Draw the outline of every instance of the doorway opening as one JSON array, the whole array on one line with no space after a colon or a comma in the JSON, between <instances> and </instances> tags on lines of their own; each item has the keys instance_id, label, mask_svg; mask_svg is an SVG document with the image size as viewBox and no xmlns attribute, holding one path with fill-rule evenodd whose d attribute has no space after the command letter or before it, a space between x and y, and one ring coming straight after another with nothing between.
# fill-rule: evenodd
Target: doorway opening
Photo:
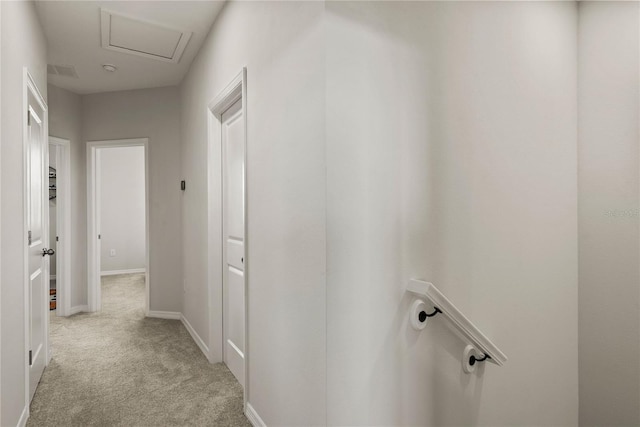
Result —
<instances>
[{"instance_id":1,"label":"doorway opening","mask_svg":"<svg viewBox=\"0 0 640 427\"><path fill-rule=\"evenodd\" d=\"M70 233L71 225L70 176L70 140L49 136L48 196L49 202L49 247L54 250L54 254L50 256L50 272L49 309L58 316L69 316L71 312L71 246Z\"/></svg>"},{"instance_id":2,"label":"doorway opening","mask_svg":"<svg viewBox=\"0 0 640 427\"><path fill-rule=\"evenodd\" d=\"M246 414L249 389L248 302L248 248L246 170L246 67L231 82L208 106L209 126L209 185L211 193L209 199L209 222L212 226L222 219L218 233L209 233L209 254L222 253L222 267L210 265L209 276L209 303L210 323L211 361L224 361L244 389L244 405Z\"/></svg>"},{"instance_id":3,"label":"doorway opening","mask_svg":"<svg viewBox=\"0 0 640 427\"><path fill-rule=\"evenodd\" d=\"M120 285L122 281L140 282L137 278L144 280L144 314L149 314L149 214L148 191L148 138L121 140L93 141L87 142L88 260L88 293L89 311L99 311L103 308L102 293L102 286Z\"/></svg>"}]
</instances>

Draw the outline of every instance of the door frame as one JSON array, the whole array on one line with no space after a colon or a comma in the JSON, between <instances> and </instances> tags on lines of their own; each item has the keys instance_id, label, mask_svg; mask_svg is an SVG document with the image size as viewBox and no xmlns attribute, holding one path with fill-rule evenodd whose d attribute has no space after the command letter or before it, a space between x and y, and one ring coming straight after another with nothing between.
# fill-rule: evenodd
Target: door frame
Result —
<instances>
[{"instance_id":1,"label":"door frame","mask_svg":"<svg viewBox=\"0 0 640 427\"><path fill-rule=\"evenodd\" d=\"M209 319L209 335L210 349L208 357L211 363L223 361L224 344L223 339L223 287L224 265L226 261L226 256L224 248L224 225L223 221L224 185L223 167L224 161L222 143L222 114L238 100L242 99L242 110L244 121L244 232L244 343L244 409L246 413L250 382L249 359L249 271L250 259L247 255L249 242L248 221L247 140L247 70L245 66L230 82L207 106L208 126L208 153L207 157L208 171L208 252L210 259L220 250L221 256L219 268L210 262L208 269ZM219 197L214 197L219 190ZM220 233L213 233L216 229Z\"/></svg>"},{"instance_id":2,"label":"door frame","mask_svg":"<svg viewBox=\"0 0 640 427\"><path fill-rule=\"evenodd\" d=\"M1 311L2 303L1 290L2 286L0 284L0 368L2 365L2 356L1 358L2 350L2 332L1 334L2 328L1 326L2 322L2 316ZM1 173L0 175L0 241L2 241L1 235L2 221L2 217L1 213L2 203L1 178ZM2 98L2 77L1 79L2 71L2 59L0 54L0 101ZM1 121L2 114L1 101L0 104L0 144L2 139L2 134L1 130L2 126ZM0 395L0 420L2 420L2 398ZM1 247L0 250L0 279L1 277L2 265ZM2 5L0 1L0 24L1 22L1 15ZM2 376L0 371L0 386L2 383ZM1 35L1 30L0 33L0 45L1 47ZM0 155L0 166L1 164L1 153Z\"/></svg>"},{"instance_id":3,"label":"door frame","mask_svg":"<svg viewBox=\"0 0 640 427\"><path fill-rule=\"evenodd\" d=\"M145 317L149 314L150 283L149 242L149 161L148 138L134 138L130 139L87 141L87 241L88 255L87 262L88 280L87 284L88 298L88 311L93 312L101 310L101 288L100 253L98 249L98 237L99 231L98 226L100 222L99 207L100 200L99 189L99 173L97 161L97 150L103 148L144 147L145 177L145 308Z\"/></svg>"},{"instance_id":4,"label":"door frame","mask_svg":"<svg viewBox=\"0 0 640 427\"><path fill-rule=\"evenodd\" d=\"M23 67L23 117L22 121L23 137L23 175L22 179L23 209L23 291L24 317L24 360L25 396L25 405L28 416L30 403L30 385L28 356L30 348L29 326L30 318L30 303L28 290L30 286L29 263L29 245L26 244L29 226L28 219L28 185L29 141L28 136L29 94L31 94L39 105L43 112L43 127L42 132L44 151L43 157L45 160L43 173L48 175L48 111L46 102L27 67ZM43 347L45 358L45 368L52 358L49 346L49 306L45 303L43 307L44 313L43 338L44 342ZM43 197L43 214L44 218L42 230L44 247L49 246L48 203L44 203L44 194ZM44 257L43 268L44 277L49 277L48 257ZM44 302L48 301L49 297L44 289ZM43 194L48 192L43 190Z\"/></svg>"},{"instance_id":5,"label":"door frame","mask_svg":"<svg viewBox=\"0 0 640 427\"><path fill-rule=\"evenodd\" d=\"M57 200L56 207L56 235L61 238L56 242L56 297L57 303L56 316L69 316L71 312L71 247L72 243L70 238L71 218L70 167L71 163L70 150L70 140L49 135L49 144L57 147L56 178L56 196Z\"/></svg>"}]
</instances>

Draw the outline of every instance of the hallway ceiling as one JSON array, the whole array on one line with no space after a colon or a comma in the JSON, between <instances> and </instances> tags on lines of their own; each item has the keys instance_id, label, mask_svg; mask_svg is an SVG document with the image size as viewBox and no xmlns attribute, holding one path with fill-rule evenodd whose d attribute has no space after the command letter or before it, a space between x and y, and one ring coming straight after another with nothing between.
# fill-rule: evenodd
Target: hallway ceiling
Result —
<instances>
[{"instance_id":1,"label":"hallway ceiling","mask_svg":"<svg viewBox=\"0 0 640 427\"><path fill-rule=\"evenodd\" d=\"M79 94L179 85L185 75L225 1L36 1L36 9L47 40L49 64L74 67L78 77L49 74L48 79L51 84ZM101 27L101 9L129 18L126 23L141 21L139 27L128 26L127 33L138 37L129 39L132 47L125 49L104 48ZM179 30L191 35L184 51L177 62L159 60L152 55L137 55L130 52L140 46L148 46L160 52L172 52L176 46L160 45L162 28ZM102 64L113 64L118 68L114 74L103 70ZM167 32L167 44L176 40ZM155 29L155 33L145 31ZM150 34L146 39L143 34ZM152 25L146 27L144 23Z\"/></svg>"}]
</instances>

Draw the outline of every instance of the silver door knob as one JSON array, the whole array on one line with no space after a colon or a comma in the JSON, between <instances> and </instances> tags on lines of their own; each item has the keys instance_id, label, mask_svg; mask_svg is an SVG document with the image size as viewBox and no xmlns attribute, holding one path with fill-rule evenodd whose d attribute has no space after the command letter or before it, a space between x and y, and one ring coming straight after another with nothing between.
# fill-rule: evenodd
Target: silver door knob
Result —
<instances>
[{"instance_id":1,"label":"silver door knob","mask_svg":"<svg viewBox=\"0 0 640 427\"><path fill-rule=\"evenodd\" d=\"M43 248L42 251L42 256L50 255L50 256L55 254L55 251L53 249L49 249Z\"/></svg>"}]
</instances>

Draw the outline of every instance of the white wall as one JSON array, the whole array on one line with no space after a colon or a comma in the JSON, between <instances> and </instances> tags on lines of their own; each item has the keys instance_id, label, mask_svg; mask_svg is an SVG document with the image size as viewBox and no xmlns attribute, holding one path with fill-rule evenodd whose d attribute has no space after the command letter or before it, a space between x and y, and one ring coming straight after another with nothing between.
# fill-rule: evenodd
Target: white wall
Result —
<instances>
[{"instance_id":1,"label":"white wall","mask_svg":"<svg viewBox=\"0 0 640 427\"><path fill-rule=\"evenodd\" d=\"M100 202L101 266L101 273L124 270L137 270L146 268L145 226L145 168L144 147L119 147L98 149L98 158L99 164L98 169L100 174L99 185ZM111 250L115 250L115 254L111 256Z\"/></svg>"},{"instance_id":2,"label":"white wall","mask_svg":"<svg viewBox=\"0 0 640 427\"><path fill-rule=\"evenodd\" d=\"M71 140L71 208L72 274L71 279L72 307L87 305L87 296L86 177L86 140L119 139L135 137L150 137L150 144L154 144L150 149L150 172L156 185L151 188L152 206L157 196L156 209L151 212L151 240L162 246L151 248L151 302L151 310L181 311L181 291L180 248L174 244L179 241L180 230L179 189L179 163L174 161L179 158L179 100L177 88L164 88L81 96L49 84L50 135Z\"/></svg>"},{"instance_id":3,"label":"white wall","mask_svg":"<svg viewBox=\"0 0 640 427\"><path fill-rule=\"evenodd\" d=\"M577 322L576 5L572 2L328 2L326 19L327 91L327 421L329 425L576 425L578 420ZM425 331L417 334L408 324L409 297L404 290L410 277L432 281L509 356L505 367L486 364L476 376L463 373L461 359L465 343L446 328L443 317L431 319Z\"/></svg>"},{"instance_id":4,"label":"white wall","mask_svg":"<svg viewBox=\"0 0 640 427\"><path fill-rule=\"evenodd\" d=\"M249 402L268 425L323 425L326 419L325 320L325 202L324 124L325 104L323 2L228 2L221 12L182 86L182 169L187 188L183 196L183 254L185 289L183 313L209 346L220 348L223 339L209 340L210 328L220 323L208 324L207 289L208 267L215 283L220 284L222 267L220 245L207 251L207 231L220 241L220 182L220 152L217 146L211 158L207 159L207 105L246 65L248 80L247 119L248 132L247 163L248 220L249 334L250 363ZM211 224L207 221L207 197L212 197L216 207ZM213 187L207 188L207 163L211 165ZM216 309L213 319L220 319L221 313Z\"/></svg>"},{"instance_id":5,"label":"white wall","mask_svg":"<svg viewBox=\"0 0 640 427\"><path fill-rule=\"evenodd\" d=\"M579 304L580 425L640 425L640 273L638 268L639 250L639 122L640 107L639 94L640 5L636 2L580 2L579 9L579 212L579 267L580 281Z\"/></svg>"},{"instance_id":6,"label":"white wall","mask_svg":"<svg viewBox=\"0 0 640 427\"><path fill-rule=\"evenodd\" d=\"M182 307L182 294L181 290L182 274L181 249L180 172L180 95L177 87L114 92L82 96L82 134L85 141L137 138L149 137L149 212L150 246L149 250L150 310L180 312ZM82 180L86 188L86 175Z\"/></svg>"},{"instance_id":7,"label":"white wall","mask_svg":"<svg viewBox=\"0 0 640 427\"><path fill-rule=\"evenodd\" d=\"M24 195L22 186L23 172L23 134L22 130L24 109L23 92L23 67L27 66L43 96L47 98L46 71L46 44L32 2L3 2L1 21L2 83L2 106L1 127L2 135L0 176L2 199L1 245L2 267L0 282L2 297L1 319L2 333L1 378L0 392L2 403L0 425L15 426L25 408L25 385L24 369L26 356L24 350L24 296L25 288L23 255L26 243L23 228L24 215L23 206Z\"/></svg>"},{"instance_id":8,"label":"white wall","mask_svg":"<svg viewBox=\"0 0 640 427\"><path fill-rule=\"evenodd\" d=\"M219 201L218 152L210 159L215 183L207 190L207 147L206 104L246 65L248 69L248 150L250 402L268 425L441 425L445 424L538 425L576 425L578 420L577 323L577 123L576 62L577 7L572 3L329 3L325 4L293 3L229 3L223 10L182 87L182 165L188 188L183 200L184 313L202 337L209 336L206 283L208 263L214 280L219 280L221 260L217 248L208 254L204 229L219 235L219 209L207 224L207 195ZM485 366L476 377L462 373L460 361L464 344L436 319L420 336L408 328L407 313L410 300L403 289L411 276L432 280L511 357L506 367Z\"/></svg>"},{"instance_id":9,"label":"white wall","mask_svg":"<svg viewBox=\"0 0 640 427\"><path fill-rule=\"evenodd\" d=\"M2 366L2 296L2 287L0 284L0 367ZM2 198L2 175L0 172L0 243L2 240ZM2 57L1 53L2 39L2 32L0 29L0 101L2 98ZM0 119L0 146L1 148L3 139L2 128L2 120ZM0 280L2 276L2 257L1 244L0 247ZM0 392L0 424L2 421L2 398ZM0 1L0 28L2 21L2 5ZM1 392L2 376L1 367L0 370L0 390ZM0 117L2 117L2 102L0 102ZM1 165L2 151L0 148L0 165Z\"/></svg>"},{"instance_id":10,"label":"white wall","mask_svg":"<svg viewBox=\"0 0 640 427\"><path fill-rule=\"evenodd\" d=\"M82 110L81 97L69 91L52 85L48 85L49 103L49 135L70 140L70 156L71 160L70 169L71 227L69 231L69 237L71 245L71 272L70 276L71 298L71 308L87 304L87 283L86 212L86 145L82 137Z\"/></svg>"}]
</instances>

